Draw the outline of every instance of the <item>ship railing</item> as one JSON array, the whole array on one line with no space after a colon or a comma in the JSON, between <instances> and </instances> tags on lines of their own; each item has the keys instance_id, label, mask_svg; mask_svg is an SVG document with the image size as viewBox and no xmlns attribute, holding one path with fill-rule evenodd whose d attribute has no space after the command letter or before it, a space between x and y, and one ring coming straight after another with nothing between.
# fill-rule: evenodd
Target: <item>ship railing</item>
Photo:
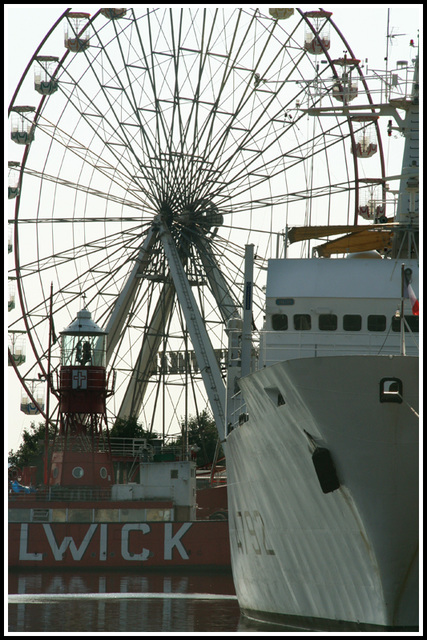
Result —
<instances>
[{"instance_id":1,"label":"ship railing","mask_svg":"<svg viewBox=\"0 0 427 640\"><path fill-rule=\"evenodd\" d=\"M378 94L381 95L379 101L398 98L408 100L413 99L413 78L418 55L415 52L415 57L408 61L398 61L396 67L387 71L381 70L369 69L369 76L365 76L370 88L370 93L374 96ZM414 42L412 46L416 46Z\"/></svg>"},{"instance_id":2,"label":"ship railing","mask_svg":"<svg viewBox=\"0 0 427 640\"><path fill-rule=\"evenodd\" d=\"M173 444L165 445L163 440L149 440L145 438L132 438L110 437L110 446L113 457L126 457L135 459L139 459L143 461L159 461L168 459L173 460L180 460L187 459L181 446L173 446Z\"/></svg>"},{"instance_id":3,"label":"ship railing","mask_svg":"<svg viewBox=\"0 0 427 640\"><path fill-rule=\"evenodd\" d=\"M90 434L86 433L82 433L78 435L69 436L57 435L52 446L54 451L74 451L81 452L96 451L100 452L108 450L108 443L104 433L96 439L92 439Z\"/></svg>"},{"instance_id":4,"label":"ship railing","mask_svg":"<svg viewBox=\"0 0 427 640\"><path fill-rule=\"evenodd\" d=\"M109 443L105 433L94 443L89 434L82 434L80 435L66 438L63 436L56 436L54 447L55 451L71 450L76 451L91 451L95 445L95 451L102 452L109 451L109 445L113 457L121 457L145 460L155 460L166 456L171 459L185 459L181 446L164 445L163 440L149 440L145 438L135 438L109 437Z\"/></svg>"},{"instance_id":5,"label":"ship railing","mask_svg":"<svg viewBox=\"0 0 427 640\"><path fill-rule=\"evenodd\" d=\"M61 451L65 449L70 449L78 451L91 451L95 445L95 451L102 452L109 451L109 444L105 433L94 442L89 434L85 433L77 436L68 437L66 440L64 436L58 436L55 441L55 450ZM147 450L147 440L143 438L133 438L111 437L109 439L112 453L119 456L134 457L144 449Z\"/></svg>"},{"instance_id":6,"label":"ship railing","mask_svg":"<svg viewBox=\"0 0 427 640\"><path fill-rule=\"evenodd\" d=\"M126 457L133 457L139 454L144 450L148 450L148 443L147 439L143 438L130 438L114 437L110 437L110 441L111 451L113 455L120 455Z\"/></svg>"},{"instance_id":7,"label":"ship railing","mask_svg":"<svg viewBox=\"0 0 427 640\"><path fill-rule=\"evenodd\" d=\"M53 486L46 488L36 488L33 493L9 493L9 502L16 502L16 503L29 501L33 502L44 501L67 501L111 501L111 488L79 487L67 487Z\"/></svg>"},{"instance_id":8,"label":"ship railing","mask_svg":"<svg viewBox=\"0 0 427 640\"><path fill-rule=\"evenodd\" d=\"M8 499L9 503L15 503L18 505L21 503L54 502L69 502L76 501L80 502L84 501L91 502L112 502L112 492L111 487L101 488L86 486L77 487L51 486L47 488L43 487L37 488L31 493L19 493L9 492ZM144 498L144 502L148 502L152 503L159 502L163 502L167 498Z\"/></svg>"},{"instance_id":9,"label":"ship railing","mask_svg":"<svg viewBox=\"0 0 427 640\"><path fill-rule=\"evenodd\" d=\"M242 393L240 391L232 396L230 405L229 406L229 413L227 417L227 423L229 426L229 431L230 431L238 426L242 426L249 418L248 416L246 403L244 401Z\"/></svg>"},{"instance_id":10,"label":"ship railing","mask_svg":"<svg viewBox=\"0 0 427 640\"><path fill-rule=\"evenodd\" d=\"M270 332L266 331L264 336L263 347L260 357L260 367L269 366L275 363L292 358L315 357L338 355L401 355L401 349L399 334L389 335L365 335L363 340L354 341L351 345L348 341L340 343L338 340L334 342L325 342L325 333L310 331L310 341L298 342L280 342L277 332ZM419 346L414 332L406 332L407 341L406 350L407 355L419 355Z\"/></svg>"}]
</instances>

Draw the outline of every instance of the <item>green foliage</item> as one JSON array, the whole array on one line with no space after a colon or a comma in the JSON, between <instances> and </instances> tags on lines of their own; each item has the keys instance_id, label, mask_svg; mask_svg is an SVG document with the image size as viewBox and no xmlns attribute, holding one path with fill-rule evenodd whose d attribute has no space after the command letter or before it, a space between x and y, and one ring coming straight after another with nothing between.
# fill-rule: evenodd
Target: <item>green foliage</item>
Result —
<instances>
[{"instance_id":1,"label":"green foliage","mask_svg":"<svg viewBox=\"0 0 427 640\"><path fill-rule=\"evenodd\" d=\"M145 430L142 424L138 422L136 417L129 417L124 419L120 418L117 418L109 433L110 437L131 438L144 438L150 441L157 438L159 434Z\"/></svg>"},{"instance_id":2,"label":"green foliage","mask_svg":"<svg viewBox=\"0 0 427 640\"><path fill-rule=\"evenodd\" d=\"M196 445L199 449L196 460L197 466L209 465L213 462L218 439L218 434L215 422L209 411L205 410L196 416L190 416L187 423L189 445ZM181 429L184 430L185 424L184 420L181 420ZM220 449L218 457L223 457L222 447ZM181 444L183 438L180 437L177 443Z\"/></svg>"},{"instance_id":3,"label":"green foliage","mask_svg":"<svg viewBox=\"0 0 427 640\"><path fill-rule=\"evenodd\" d=\"M15 453L12 449L8 455L8 462L12 465L22 469L24 466L37 466L44 451L45 431L46 424L44 423L39 423L38 427L34 422L32 422L29 429L24 429L22 436L22 442ZM53 426L49 425L49 440L53 439L55 430Z\"/></svg>"},{"instance_id":4,"label":"green foliage","mask_svg":"<svg viewBox=\"0 0 427 640\"><path fill-rule=\"evenodd\" d=\"M190 416L187 423L189 445L196 445L198 448L196 462L198 466L202 466L212 464L214 457L218 439L218 435L214 420L208 411L204 410L197 416ZM142 424L138 422L136 416L124 419L117 419L114 425L109 432L110 437L133 438L144 438L151 441L161 437L159 434L145 430ZM176 449L183 446L183 439L182 435L175 440L164 447L165 450L172 449ZM185 421L181 419L181 429L183 432L185 425ZM223 457L222 448L221 448L218 457Z\"/></svg>"}]
</instances>

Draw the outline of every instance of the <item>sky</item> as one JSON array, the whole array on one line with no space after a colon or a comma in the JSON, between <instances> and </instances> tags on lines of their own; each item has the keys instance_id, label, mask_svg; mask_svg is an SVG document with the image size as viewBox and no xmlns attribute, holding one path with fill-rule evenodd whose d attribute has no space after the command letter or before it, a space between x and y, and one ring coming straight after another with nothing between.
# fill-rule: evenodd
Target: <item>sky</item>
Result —
<instances>
[{"instance_id":1,"label":"sky","mask_svg":"<svg viewBox=\"0 0 427 640\"><path fill-rule=\"evenodd\" d=\"M386 53L387 9L391 9L390 16L390 32L394 36L389 54L390 59L407 59L413 51L409 47L409 40L417 38L417 32L422 22L422 4L388 4L341 4L322 6L333 13L333 19L356 53L362 59L368 58L371 67L379 68L383 67ZM6 84L5 88L6 102L8 104L20 77L45 34L68 6L57 4L18 4L5 4L5 30ZM22 432L34 418L29 418L19 411L20 393L19 385L9 367L6 412L5 419L8 425L5 447L6 451L17 448L21 440ZM72 11L82 11L93 14L99 9L96 5L74 5ZM393 156L393 148L387 146L391 141L386 139L385 159ZM316 9L314 5L298 5L304 11ZM268 7L281 5L258 5L260 9L268 13ZM63 49L51 55L62 55ZM250 8L250 4L237 6ZM155 7L167 6L159 4ZM10 137L7 129L6 136Z\"/></svg>"}]
</instances>

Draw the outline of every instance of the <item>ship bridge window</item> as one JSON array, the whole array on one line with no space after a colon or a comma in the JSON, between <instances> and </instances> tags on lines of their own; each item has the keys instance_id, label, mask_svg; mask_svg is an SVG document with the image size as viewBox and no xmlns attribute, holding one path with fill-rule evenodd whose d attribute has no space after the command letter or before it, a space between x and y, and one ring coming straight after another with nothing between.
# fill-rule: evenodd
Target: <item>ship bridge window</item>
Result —
<instances>
[{"instance_id":1,"label":"ship bridge window","mask_svg":"<svg viewBox=\"0 0 427 640\"><path fill-rule=\"evenodd\" d=\"M289 329L288 328L288 316L284 314L276 314L272 315L272 326L273 330L277 331L281 331Z\"/></svg>"},{"instance_id":2,"label":"ship bridge window","mask_svg":"<svg viewBox=\"0 0 427 640\"><path fill-rule=\"evenodd\" d=\"M360 315L352 314L347 314L343 316L343 327L344 331L360 331L362 324L362 319Z\"/></svg>"},{"instance_id":3,"label":"ship bridge window","mask_svg":"<svg viewBox=\"0 0 427 640\"><path fill-rule=\"evenodd\" d=\"M337 328L337 316L334 314L319 314L319 330L330 331L335 331Z\"/></svg>"},{"instance_id":4,"label":"ship bridge window","mask_svg":"<svg viewBox=\"0 0 427 640\"><path fill-rule=\"evenodd\" d=\"M308 314L296 314L293 316L294 322L294 329L297 330L310 330L311 328L311 316Z\"/></svg>"},{"instance_id":5,"label":"ship bridge window","mask_svg":"<svg viewBox=\"0 0 427 640\"><path fill-rule=\"evenodd\" d=\"M419 333L419 316L404 316L405 322L405 331L408 326L411 331L415 333ZM392 321L392 331L396 332L400 332L401 329L400 324L400 317L393 316Z\"/></svg>"},{"instance_id":6,"label":"ship bridge window","mask_svg":"<svg viewBox=\"0 0 427 640\"><path fill-rule=\"evenodd\" d=\"M369 315L368 318L368 329L369 331L373 331L380 332L385 331L386 327L386 316L382 315Z\"/></svg>"}]
</instances>

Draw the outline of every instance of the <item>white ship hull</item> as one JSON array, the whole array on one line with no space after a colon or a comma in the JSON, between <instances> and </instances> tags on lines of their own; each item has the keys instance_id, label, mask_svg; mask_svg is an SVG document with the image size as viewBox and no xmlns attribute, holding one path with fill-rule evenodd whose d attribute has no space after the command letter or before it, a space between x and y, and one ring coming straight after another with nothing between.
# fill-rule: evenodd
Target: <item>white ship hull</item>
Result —
<instances>
[{"instance_id":1,"label":"white ship hull","mask_svg":"<svg viewBox=\"0 0 427 640\"><path fill-rule=\"evenodd\" d=\"M230 536L233 572L237 596L243 612L258 619L278 620L291 626L307 628L336 628L416 627L418 623L418 399L418 358L409 356L342 356L289 360L261 370L240 380L249 419L230 433L227 442L227 464ZM323 492L312 461L312 453L315 446L327 448L331 454L341 486L328 494ZM380 381L391 376L402 382L402 402L380 402ZM278 407L273 398L279 389L285 403Z\"/></svg>"}]
</instances>

